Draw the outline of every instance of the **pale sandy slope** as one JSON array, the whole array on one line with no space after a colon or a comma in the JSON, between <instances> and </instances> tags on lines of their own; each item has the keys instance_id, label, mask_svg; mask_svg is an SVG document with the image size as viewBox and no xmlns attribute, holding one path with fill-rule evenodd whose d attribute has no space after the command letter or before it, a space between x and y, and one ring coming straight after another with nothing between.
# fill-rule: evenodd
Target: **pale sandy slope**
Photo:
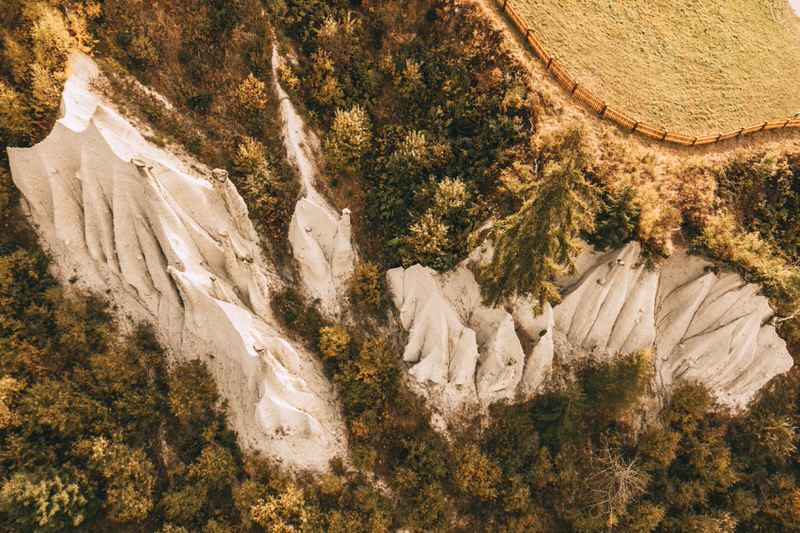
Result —
<instances>
[{"instance_id":1,"label":"pale sandy slope","mask_svg":"<svg viewBox=\"0 0 800 533\"><path fill-rule=\"evenodd\" d=\"M152 322L176 359L202 358L208 365L229 408L231 422L244 448L260 450L296 466L325 468L330 458L345 451L344 433L333 388L323 376L318 362L307 352L287 340L273 318L269 304L270 293L280 282L268 260L263 256L246 206L231 182L219 174L215 178L197 162L186 164L169 152L151 144L91 88L98 73L96 65L86 56L77 56L63 95L62 116L46 139L30 149L8 149L12 173L45 248L53 255L55 271L63 282L75 278L79 286L110 297L120 312L120 318Z\"/></svg>"},{"instance_id":2,"label":"pale sandy slope","mask_svg":"<svg viewBox=\"0 0 800 533\"><path fill-rule=\"evenodd\" d=\"M403 327L409 334L403 359L413 364L408 371L424 386L435 406L449 417L467 405L487 405L491 402L529 396L546 384L556 359L565 362L586 358L603 359L644 349L651 349L653 370L658 391L667 392L677 381L697 381L706 384L721 401L732 406L744 406L769 379L791 369L793 360L771 321L775 314L757 286L746 282L736 273L722 271L708 261L679 249L658 268L648 269L636 242L603 254L588 248L577 260L578 276L564 281L565 295L561 303L536 316L531 302L523 299L502 307L485 307L473 272L492 252L487 246L450 271L440 274L418 265L390 270L386 275Z\"/></svg>"},{"instance_id":3,"label":"pale sandy slope","mask_svg":"<svg viewBox=\"0 0 800 533\"><path fill-rule=\"evenodd\" d=\"M300 272L300 280L304 290L311 299L318 301L322 310L330 317L337 317L341 312L340 302L345 298L346 285L353 272L355 253L351 240L350 210L345 207L339 215L329 203L316 189L319 171L316 159L319 148L319 139L308 128L279 82L278 70L285 60L273 46L272 62L273 88L278 98L284 144L288 159L297 169L301 183L303 197L297 202L289 227L288 241Z\"/></svg>"}]
</instances>

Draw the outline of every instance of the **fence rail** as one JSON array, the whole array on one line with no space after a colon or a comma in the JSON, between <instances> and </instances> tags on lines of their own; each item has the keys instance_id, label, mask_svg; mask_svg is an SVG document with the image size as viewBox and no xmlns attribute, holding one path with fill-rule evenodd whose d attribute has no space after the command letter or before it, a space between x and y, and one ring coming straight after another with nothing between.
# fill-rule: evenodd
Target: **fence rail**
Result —
<instances>
[{"instance_id":1,"label":"fence rail","mask_svg":"<svg viewBox=\"0 0 800 533\"><path fill-rule=\"evenodd\" d=\"M525 23L523 18L515 11L509 0L496 0L498 5L527 42L534 55L540 59L546 68L561 86L587 107L602 118L615 124L621 128L646 138L670 144L690 147L712 144L760 132L779 129L800 128L800 117L796 115L790 119L769 121L741 128L727 132L702 136L693 136L668 130L635 119L625 112L610 105L583 86L575 79L553 54L549 53L535 34Z\"/></svg>"}]
</instances>

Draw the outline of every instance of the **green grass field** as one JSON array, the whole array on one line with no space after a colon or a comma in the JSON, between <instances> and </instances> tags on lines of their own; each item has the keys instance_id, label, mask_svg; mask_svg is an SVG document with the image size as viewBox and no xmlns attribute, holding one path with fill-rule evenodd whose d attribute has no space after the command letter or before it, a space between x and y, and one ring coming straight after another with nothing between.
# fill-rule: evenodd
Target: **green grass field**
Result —
<instances>
[{"instance_id":1,"label":"green grass field","mask_svg":"<svg viewBox=\"0 0 800 533\"><path fill-rule=\"evenodd\" d=\"M548 50L555 55L581 85L640 120L690 134L715 133L774 119L788 118L800 111L800 20L784 0L510 0Z\"/></svg>"}]
</instances>

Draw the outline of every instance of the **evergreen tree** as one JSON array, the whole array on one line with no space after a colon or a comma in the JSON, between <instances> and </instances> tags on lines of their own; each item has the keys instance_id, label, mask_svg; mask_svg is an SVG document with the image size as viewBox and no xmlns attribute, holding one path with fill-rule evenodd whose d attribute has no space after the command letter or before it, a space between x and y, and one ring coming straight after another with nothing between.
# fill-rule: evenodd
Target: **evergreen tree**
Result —
<instances>
[{"instance_id":1,"label":"evergreen tree","mask_svg":"<svg viewBox=\"0 0 800 533\"><path fill-rule=\"evenodd\" d=\"M626 187L617 194L611 194L603 200L597 217L595 231L589 242L600 249L615 248L621 247L625 243L635 237L637 223L639 218L640 208L636 201L634 188Z\"/></svg>"},{"instance_id":2,"label":"evergreen tree","mask_svg":"<svg viewBox=\"0 0 800 533\"><path fill-rule=\"evenodd\" d=\"M580 249L579 232L592 230L598 202L596 189L585 177L587 156L581 131L572 127L545 154L540 181L532 186L531 196L518 211L498 223L494 232L494 254L490 263L482 272L483 286L487 300L495 304L506 296L530 294L538 300L537 309L541 312L545 302L557 303L560 297L554 281L556 276L574 271L573 259Z\"/></svg>"},{"instance_id":3,"label":"evergreen tree","mask_svg":"<svg viewBox=\"0 0 800 533\"><path fill-rule=\"evenodd\" d=\"M354 169L358 167L358 161L368 149L372 140L371 124L366 111L361 106L357 105L348 110L337 109L326 143L329 165L338 170Z\"/></svg>"}]
</instances>

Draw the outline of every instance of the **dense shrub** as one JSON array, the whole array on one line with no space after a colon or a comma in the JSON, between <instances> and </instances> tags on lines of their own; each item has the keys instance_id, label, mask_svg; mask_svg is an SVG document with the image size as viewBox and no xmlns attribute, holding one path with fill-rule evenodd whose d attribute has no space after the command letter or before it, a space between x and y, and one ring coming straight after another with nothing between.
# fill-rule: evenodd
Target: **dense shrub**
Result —
<instances>
[{"instance_id":1,"label":"dense shrub","mask_svg":"<svg viewBox=\"0 0 800 533\"><path fill-rule=\"evenodd\" d=\"M497 496L496 486L500 483L500 469L496 463L486 457L476 445L469 444L455 451L453 458L453 482L458 490L470 497L485 501L494 501Z\"/></svg>"},{"instance_id":2,"label":"dense shrub","mask_svg":"<svg viewBox=\"0 0 800 533\"><path fill-rule=\"evenodd\" d=\"M353 273L350 283L350 300L356 306L362 309L370 311L379 311L387 301L388 297L384 274L376 263L368 261L360 261L355 264Z\"/></svg>"},{"instance_id":3,"label":"dense shrub","mask_svg":"<svg viewBox=\"0 0 800 533\"><path fill-rule=\"evenodd\" d=\"M755 231L763 238L796 257L800 248L800 232L797 227L800 216L800 154L792 152L782 154L776 153L757 154L748 158L740 156L733 159L718 174L719 194L724 203L730 208L746 231Z\"/></svg>"},{"instance_id":4,"label":"dense shrub","mask_svg":"<svg viewBox=\"0 0 800 533\"><path fill-rule=\"evenodd\" d=\"M354 413L360 413L368 409L376 407L386 402L393 394L398 378L397 356L392 347L385 339L378 338L369 340L363 343L356 357L341 364L341 370L333 376L335 381L343 384L343 400L345 404L345 409Z\"/></svg>"},{"instance_id":5,"label":"dense shrub","mask_svg":"<svg viewBox=\"0 0 800 533\"><path fill-rule=\"evenodd\" d=\"M360 160L370 146L372 135L370 121L364 109L356 105L348 110L337 109L329 133L325 139L328 162L334 169L345 170L358 168Z\"/></svg>"},{"instance_id":6,"label":"dense shrub","mask_svg":"<svg viewBox=\"0 0 800 533\"><path fill-rule=\"evenodd\" d=\"M86 478L69 467L59 471L34 473L18 472L4 482L0 495L0 508L8 518L8 524L23 531L57 532L79 528L87 522L87 507L92 496L88 491Z\"/></svg>"},{"instance_id":7,"label":"dense shrub","mask_svg":"<svg viewBox=\"0 0 800 533\"><path fill-rule=\"evenodd\" d=\"M285 235L290 220L293 207L290 196L291 192L281 180L277 179L270 167L266 165L262 165L253 172L240 177L236 177L240 194L247 199L250 217L256 226L273 239L278 239Z\"/></svg>"},{"instance_id":8,"label":"dense shrub","mask_svg":"<svg viewBox=\"0 0 800 533\"><path fill-rule=\"evenodd\" d=\"M28 130L29 126L29 120L28 111L23 101L23 96L12 87L0 80L0 132L9 144L18 142L24 137Z\"/></svg>"},{"instance_id":9,"label":"dense shrub","mask_svg":"<svg viewBox=\"0 0 800 533\"><path fill-rule=\"evenodd\" d=\"M317 306L308 304L297 291L287 288L280 292L273 294L270 304L277 317L285 327L289 334L301 339L309 346L318 347L321 328L327 324Z\"/></svg>"},{"instance_id":10,"label":"dense shrub","mask_svg":"<svg viewBox=\"0 0 800 533\"><path fill-rule=\"evenodd\" d=\"M94 1L57 1L9 2L3 9L3 40L0 75L0 138L3 145L20 144L37 140L48 130L59 106L62 88L65 80L68 56L75 49L88 49L90 37L86 30L87 17L96 18L100 9Z\"/></svg>"},{"instance_id":11,"label":"dense shrub","mask_svg":"<svg viewBox=\"0 0 800 533\"><path fill-rule=\"evenodd\" d=\"M252 506L250 512L252 521L265 529L269 533L278 533L301 532L306 530L309 520L303 493L301 489L293 485L289 485L277 496L270 496L265 500L261 499Z\"/></svg>"},{"instance_id":12,"label":"dense shrub","mask_svg":"<svg viewBox=\"0 0 800 533\"><path fill-rule=\"evenodd\" d=\"M266 85L263 81L255 77L252 72L248 75L235 90L232 95L235 102L241 112L246 115L256 113L265 109L267 105L268 101Z\"/></svg>"},{"instance_id":13,"label":"dense shrub","mask_svg":"<svg viewBox=\"0 0 800 533\"><path fill-rule=\"evenodd\" d=\"M103 437L93 440L91 452L91 468L97 468L106 483L106 498L109 519L115 522L144 522L153 508L153 496L155 481L154 466L143 450L130 448L124 444L110 442Z\"/></svg>"},{"instance_id":14,"label":"dense shrub","mask_svg":"<svg viewBox=\"0 0 800 533\"><path fill-rule=\"evenodd\" d=\"M260 172L267 172L262 169L268 166L266 155L266 148L260 141L248 136L244 136L241 140L237 148L233 161L235 172L244 175L256 174Z\"/></svg>"},{"instance_id":15,"label":"dense shrub","mask_svg":"<svg viewBox=\"0 0 800 533\"><path fill-rule=\"evenodd\" d=\"M324 327L320 330L319 351L324 358L332 360L342 360L348 355L350 346L350 337L348 333L340 327L333 326Z\"/></svg>"},{"instance_id":16,"label":"dense shrub","mask_svg":"<svg viewBox=\"0 0 800 533\"><path fill-rule=\"evenodd\" d=\"M730 212L722 210L708 218L701 233L695 240L695 245L713 256L723 260L742 270L746 275L765 285L768 291L791 312L800 304L800 268L789 263L781 252L755 232L745 232L740 229Z\"/></svg>"},{"instance_id":17,"label":"dense shrub","mask_svg":"<svg viewBox=\"0 0 800 533\"><path fill-rule=\"evenodd\" d=\"M594 419L601 423L613 421L634 404L642 395L651 376L651 370L653 363L649 350L643 350L620 356L609 363L602 363L590 362L579 372L582 386L587 398L587 404L594 415Z\"/></svg>"},{"instance_id":18,"label":"dense shrub","mask_svg":"<svg viewBox=\"0 0 800 533\"><path fill-rule=\"evenodd\" d=\"M70 33L65 19L55 8L43 3L33 3L26 14L33 21L30 33L33 61L31 65L30 82L33 107L41 114L45 114L58 106L62 86L65 80L66 70L66 64L69 53L78 44Z\"/></svg>"},{"instance_id":19,"label":"dense shrub","mask_svg":"<svg viewBox=\"0 0 800 533\"><path fill-rule=\"evenodd\" d=\"M446 269L448 265L452 263L452 257L448 257L447 251L450 247L448 235L450 229L444 221L431 212L426 212L421 216L410 226L408 234L400 239L399 255L403 266L408 267L414 264L418 263L440 269Z\"/></svg>"},{"instance_id":20,"label":"dense shrub","mask_svg":"<svg viewBox=\"0 0 800 533\"><path fill-rule=\"evenodd\" d=\"M170 374L168 383L169 387L168 403L171 413L181 426L190 426L194 424L202 424L208 420L209 406L215 406L218 399L216 388L205 365L198 359L177 364Z\"/></svg>"}]
</instances>

